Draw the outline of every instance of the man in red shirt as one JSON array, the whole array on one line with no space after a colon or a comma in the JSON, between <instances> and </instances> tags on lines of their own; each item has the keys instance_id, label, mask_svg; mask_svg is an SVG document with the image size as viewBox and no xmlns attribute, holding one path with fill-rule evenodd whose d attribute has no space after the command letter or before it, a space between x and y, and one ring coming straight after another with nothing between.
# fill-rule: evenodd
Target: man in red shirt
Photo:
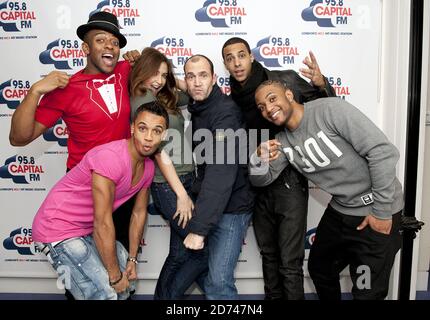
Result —
<instances>
[{"instance_id":1,"label":"man in red shirt","mask_svg":"<svg viewBox=\"0 0 430 320\"><path fill-rule=\"evenodd\" d=\"M118 62L120 49L126 45L126 39L120 32L117 18L113 14L105 12L97 12L90 17L88 23L80 26L77 30L77 35L83 40L82 49L87 56L87 63L86 67L69 78L65 72L53 71L44 78L32 85L27 95L18 107L13 115L9 138L12 145L17 146L24 146L31 142L56 123L60 117L64 120L69 130L67 170L71 169L81 160L85 153L94 147L115 140L130 138L129 122L130 116L130 109L128 93L128 77L131 65L127 62ZM37 103L43 94L42 100Z\"/></svg>"},{"instance_id":2,"label":"man in red shirt","mask_svg":"<svg viewBox=\"0 0 430 320\"><path fill-rule=\"evenodd\" d=\"M13 114L9 138L11 145L16 146L25 146L37 138L56 123L60 117L64 120L69 130L67 170L71 169L78 164L85 154L93 147L116 140L130 138L130 108L128 92L128 78L131 67L127 61L118 62L120 51L126 44L127 40L120 32L118 21L115 15L105 12L97 12L90 17L87 24L81 25L77 30L78 37L83 40L82 49L87 57L87 64L85 68L70 77L64 72L54 71L32 85L27 95ZM127 248L129 243L128 228L131 212L132 204L127 202L117 209L114 218L117 239ZM67 290L65 295L69 299L74 299Z\"/></svg>"}]
</instances>

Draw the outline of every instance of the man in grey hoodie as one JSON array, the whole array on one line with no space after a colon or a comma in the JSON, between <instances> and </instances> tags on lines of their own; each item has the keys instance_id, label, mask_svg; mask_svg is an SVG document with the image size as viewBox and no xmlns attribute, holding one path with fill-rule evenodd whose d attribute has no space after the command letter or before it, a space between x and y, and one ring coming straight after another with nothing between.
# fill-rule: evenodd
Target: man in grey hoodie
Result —
<instances>
[{"instance_id":1,"label":"man in grey hoodie","mask_svg":"<svg viewBox=\"0 0 430 320\"><path fill-rule=\"evenodd\" d=\"M388 293L390 273L396 253L400 249L401 237L399 230L401 212L403 208L402 186L396 177L395 167L399 157L399 152L373 123L357 109L344 100L337 98L323 98L301 105L295 101L293 92L278 81L269 80L261 84L256 90L255 97L257 106L265 119L286 129L276 135L276 139L270 140L260 145L252 156L250 162L250 175L251 183L257 186L263 186L272 182L288 164L291 164L308 179L333 196L318 226L315 239L310 252L308 268L320 299L340 299L341 295L339 280L339 274L348 264L353 285L352 292L354 299L384 299Z\"/></svg>"}]
</instances>

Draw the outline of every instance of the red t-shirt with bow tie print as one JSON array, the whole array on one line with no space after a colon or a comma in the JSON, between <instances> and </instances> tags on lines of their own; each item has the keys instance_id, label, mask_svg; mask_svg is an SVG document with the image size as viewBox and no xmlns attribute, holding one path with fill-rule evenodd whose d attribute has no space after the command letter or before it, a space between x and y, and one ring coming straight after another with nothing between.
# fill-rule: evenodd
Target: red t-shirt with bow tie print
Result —
<instances>
[{"instance_id":1,"label":"red t-shirt with bow tie print","mask_svg":"<svg viewBox=\"0 0 430 320\"><path fill-rule=\"evenodd\" d=\"M71 169L80 161L87 151L96 146L116 140L130 138L130 105L128 91L128 78L131 68L129 63L121 60L116 66L112 74L105 74L101 73L93 75L83 74L83 69L72 76L67 86L63 89L56 89L43 96L36 111L36 121L49 128L57 122L59 118L63 119L68 129L68 153L67 168Z\"/></svg>"}]
</instances>

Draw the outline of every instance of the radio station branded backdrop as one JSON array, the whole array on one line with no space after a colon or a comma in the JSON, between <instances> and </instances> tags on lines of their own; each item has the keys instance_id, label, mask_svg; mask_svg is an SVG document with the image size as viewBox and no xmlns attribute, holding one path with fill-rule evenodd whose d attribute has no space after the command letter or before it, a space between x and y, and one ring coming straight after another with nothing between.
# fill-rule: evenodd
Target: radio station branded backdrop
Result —
<instances>
[{"instance_id":1,"label":"radio station branded backdrop","mask_svg":"<svg viewBox=\"0 0 430 320\"><path fill-rule=\"evenodd\" d=\"M31 226L33 217L50 188L65 173L67 129L61 120L41 137L26 147L12 147L8 140L11 117L32 84L51 71L56 69L72 74L85 66L86 59L75 31L78 26L86 22L90 14L97 11L107 11L116 14L129 43L122 51L152 46L164 53L172 61L177 76L183 78L183 65L191 55L199 53L207 55L214 63L219 85L225 93L230 94L228 74L223 64L221 50L223 43L231 37L238 36L247 40L256 59L269 69L293 69L297 71L303 66L302 62L310 50L316 54L321 70L335 88L338 95L356 105L376 123L380 124L381 116L377 109L377 85L381 8L380 1L368 0L237 0L188 0L184 1L152 0L108 0L0 1L0 199L1 205L0 244L0 277L53 277L54 274L43 255L35 251L32 240ZM143 279L157 278L167 252L169 237L168 224L151 210L139 256L139 277ZM261 261L251 226L245 241L236 273L238 278L262 278ZM310 206L306 249L312 242L315 229L329 196L314 188Z\"/></svg>"}]
</instances>

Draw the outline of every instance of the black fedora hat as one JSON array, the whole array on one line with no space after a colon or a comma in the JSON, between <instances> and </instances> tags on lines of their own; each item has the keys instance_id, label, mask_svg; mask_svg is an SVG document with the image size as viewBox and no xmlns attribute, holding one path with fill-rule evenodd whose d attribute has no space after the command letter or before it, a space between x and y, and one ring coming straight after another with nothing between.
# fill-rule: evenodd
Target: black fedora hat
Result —
<instances>
[{"instance_id":1,"label":"black fedora hat","mask_svg":"<svg viewBox=\"0 0 430 320\"><path fill-rule=\"evenodd\" d=\"M119 40L119 45L122 49L127 43L126 38L121 34L117 17L113 14L108 12L99 11L91 15L87 23L82 25L77 28L77 34L80 39L84 41L84 37L87 32L93 29L100 29L111 33L116 36Z\"/></svg>"}]
</instances>

